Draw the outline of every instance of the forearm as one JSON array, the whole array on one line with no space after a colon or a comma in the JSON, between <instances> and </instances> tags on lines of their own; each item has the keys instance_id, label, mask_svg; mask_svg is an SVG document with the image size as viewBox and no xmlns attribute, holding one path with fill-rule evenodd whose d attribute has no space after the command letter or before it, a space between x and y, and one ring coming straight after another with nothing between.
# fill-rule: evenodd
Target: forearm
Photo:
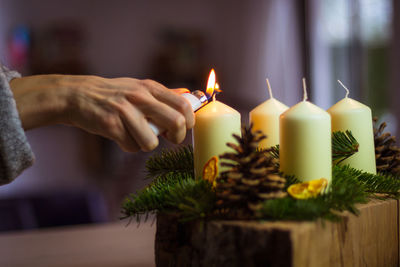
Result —
<instances>
[{"instance_id":1,"label":"forearm","mask_svg":"<svg viewBox=\"0 0 400 267\"><path fill-rule=\"evenodd\" d=\"M67 110L69 95L70 93L65 85L66 76L60 75L38 75L36 76L28 76L26 77L13 79L10 84L14 97L22 124L23 128L27 130L47 125L61 123L65 123L65 114Z\"/></svg>"}]
</instances>

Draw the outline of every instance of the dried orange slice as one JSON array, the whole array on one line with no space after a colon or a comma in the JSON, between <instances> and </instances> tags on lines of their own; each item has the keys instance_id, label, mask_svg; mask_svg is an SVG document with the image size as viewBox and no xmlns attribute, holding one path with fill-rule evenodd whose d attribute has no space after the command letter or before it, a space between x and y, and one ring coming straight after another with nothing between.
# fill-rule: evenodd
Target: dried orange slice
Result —
<instances>
[{"instance_id":1,"label":"dried orange slice","mask_svg":"<svg viewBox=\"0 0 400 267\"><path fill-rule=\"evenodd\" d=\"M319 179L310 181L309 180L309 185L308 190L311 192L315 193L317 195L322 192L326 188L328 184L328 180L324 178Z\"/></svg>"},{"instance_id":2,"label":"dried orange slice","mask_svg":"<svg viewBox=\"0 0 400 267\"><path fill-rule=\"evenodd\" d=\"M294 184L290 186L287 190L289 194L293 197L297 199L307 199L309 198L318 196L327 187L328 183L327 179L323 178L315 180L314 180L302 183Z\"/></svg>"},{"instance_id":3,"label":"dried orange slice","mask_svg":"<svg viewBox=\"0 0 400 267\"><path fill-rule=\"evenodd\" d=\"M307 189L308 189L308 183L298 183L300 184L296 184L290 185L288 189L287 190L290 195L295 198L300 199L306 199L310 197L310 195Z\"/></svg>"},{"instance_id":4,"label":"dried orange slice","mask_svg":"<svg viewBox=\"0 0 400 267\"><path fill-rule=\"evenodd\" d=\"M208 160L203 169L203 179L207 180L214 185L213 186L214 188L216 185L216 181L215 181L218 174L218 158L215 156L214 156L209 160Z\"/></svg>"}]
</instances>

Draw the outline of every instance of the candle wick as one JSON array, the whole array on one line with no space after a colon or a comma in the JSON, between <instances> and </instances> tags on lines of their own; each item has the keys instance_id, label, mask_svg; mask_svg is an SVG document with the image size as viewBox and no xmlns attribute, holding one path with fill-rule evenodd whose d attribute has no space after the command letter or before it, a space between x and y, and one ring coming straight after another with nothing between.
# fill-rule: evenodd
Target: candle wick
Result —
<instances>
[{"instance_id":1,"label":"candle wick","mask_svg":"<svg viewBox=\"0 0 400 267\"><path fill-rule=\"evenodd\" d=\"M272 98L273 99L274 98L272 92L271 86L270 85L269 80L267 77L266 81L269 93L271 99Z\"/></svg>"},{"instance_id":2,"label":"candle wick","mask_svg":"<svg viewBox=\"0 0 400 267\"><path fill-rule=\"evenodd\" d=\"M302 80L303 84L303 101L307 101L308 99L307 91L306 86L306 82L304 76Z\"/></svg>"},{"instance_id":3,"label":"candle wick","mask_svg":"<svg viewBox=\"0 0 400 267\"><path fill-rule=\"evenodd\" d=\"M340 85L346 90L346 93L345 98L348 98L349 92L348 88L339 80L337 80Z\"/></svg>"}]
</instances>

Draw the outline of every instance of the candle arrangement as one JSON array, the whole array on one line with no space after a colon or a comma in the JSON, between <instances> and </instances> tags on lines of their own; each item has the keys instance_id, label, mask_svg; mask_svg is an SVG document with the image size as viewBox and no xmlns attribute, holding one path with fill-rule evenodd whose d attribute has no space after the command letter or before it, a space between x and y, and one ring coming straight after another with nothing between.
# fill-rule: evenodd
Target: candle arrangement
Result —
<instances>
[{"instance_id":1,"label":"candle arrangement","mask_svg":"<svg viewBox=\"0 0 400 267\"><path fill-rule=\"evenodd\" d=\"M163 152L149 159L146 166L153 181L150 186L127 198L122 207L124 217L136 216L139 221L142 214L156 211L177 213L184 221L204 218L280 220L313 220L319 218L339 220L338 213L345 210L357 214L356 203L366 203L371 196L378 193L387 198L396 198L400 196L400 178L398 174L400 167L400 149L394 145L395 138L383 132L384 125L373 131L371 111L368 107L348 97L348 89L345 98L326 111L308 101L306 86L303 78L303 101L289 108L273 97L271 88L267 79L270 98L250 112L250 127L241 126L240 115L237 111L215 99L215 93L218 88L213 70L209 78L206 94L214 98L196 113L196 124L193 130L193 145ZM375 156L379 162L379 172L377 174ZM374 151L374 143L379 145Z\"/></svg>"}]
</instances>

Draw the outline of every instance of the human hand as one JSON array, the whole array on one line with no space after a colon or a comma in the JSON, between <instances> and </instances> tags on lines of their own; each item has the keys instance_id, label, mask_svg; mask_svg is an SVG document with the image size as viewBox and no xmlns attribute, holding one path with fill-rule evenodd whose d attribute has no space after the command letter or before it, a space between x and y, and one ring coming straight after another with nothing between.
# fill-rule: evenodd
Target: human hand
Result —
<instances>
[{"instance_id":1,"label":"human hand","mask_svg":"<svg viewBox=\"0 0 400 267\"><path fill-rule=\"evenodd\" d=\"M165 131L162 135L175 144L182 142L186 134L186 130L194 127L194 115L189 102L179 94L189 91L185 89L170 90L153 80L141 80L129 78L121 78L109 79L93 76L45 75L39 75L14 79L10 82L24 129L30 129L45 125L59 123L75 126L92 133L100 135L115 141L123 150L133 152L140 150L151 151L158 145L158 139L148 125L148 120Z\"/></svg>"}]
</instances>

